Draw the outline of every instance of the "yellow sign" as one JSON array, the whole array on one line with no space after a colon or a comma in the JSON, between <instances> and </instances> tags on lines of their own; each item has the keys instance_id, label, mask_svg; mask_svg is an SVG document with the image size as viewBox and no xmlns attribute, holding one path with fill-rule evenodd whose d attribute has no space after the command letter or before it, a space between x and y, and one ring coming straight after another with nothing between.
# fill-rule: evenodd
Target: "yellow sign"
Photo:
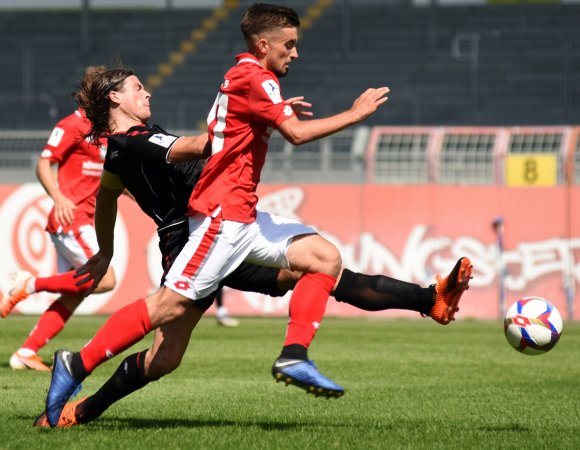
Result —
<instances>
[{"instance_id":1,"label":"yellow sign","mask_svg":"<svg viewBox=\"0 0 580 450\"><path fill-rule=\"evenodd\" d=\"M508 186L530 186L534 187L547 186L553 186L557 184L557 155L550 153L526 153L522 154L508 154L506 161L506 182Z\"/></svg>"}]
</instances>

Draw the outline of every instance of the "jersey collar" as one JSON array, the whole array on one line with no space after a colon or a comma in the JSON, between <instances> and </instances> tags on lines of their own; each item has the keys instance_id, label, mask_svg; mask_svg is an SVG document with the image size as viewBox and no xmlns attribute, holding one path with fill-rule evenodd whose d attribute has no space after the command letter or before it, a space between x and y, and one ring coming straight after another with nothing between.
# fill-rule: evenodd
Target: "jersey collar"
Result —
<instances>
[{"instance_id":1,"label":"jersey collar","mask_svg":"<svg viewBox=\"0 0 580 450\"><path fill-rule=\"evenodd\" d=\"M237 55L236 58L237 64L239 64L247 62L254 63L260 65L261 65L258 61L256 57L250 53L242 53L244 54Z\"/></svg>"}]
</instances>

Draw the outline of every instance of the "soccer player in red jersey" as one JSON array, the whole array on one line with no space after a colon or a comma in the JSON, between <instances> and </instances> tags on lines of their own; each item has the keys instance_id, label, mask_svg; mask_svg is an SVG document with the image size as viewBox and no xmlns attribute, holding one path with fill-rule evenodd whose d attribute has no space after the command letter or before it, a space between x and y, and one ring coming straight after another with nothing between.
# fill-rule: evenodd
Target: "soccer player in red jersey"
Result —
<instances>
[{"instance_id":1,"label":"soccer player in red jersey","mask_svg":"<svg viewBox=\"0 0 580 450\"><path fill-rule=\"evenodd\" d=\"M37 163L36 170L38 179L55 204L49 214L46 229L57 251L57 264L59 274L47 277L35 277L24 271L14 273L12 286L0 300L0 317L5 318L16 304L36 292L44 291L62 294L42 315L23 344L10 358L10 366L14 369L50 370L36 353L62 330L67 320L82 301L89 284L77 287L73 272L85 263L98 249L93 220L97 192L106 152L106 144L104 140L92 144L84 138L92 125L80 108L56 124ZM94 293L110 291L116 285L113 269L109 268ZM85 71L85 80L89 80L94 73L104 72L105 68L101 66L90 66ZM52 167L58 165L57 180L55 180Z\"/></svg>"},{"instance_id":2,"label":"soccer player in red jersey","mask_svg":"<svg viewBox=\"0 0 580 450\"><path fill-rule=\"evenodd\" d=\"M124 115L140 117L144 123L150 116L149 110L135 112L132 96L124 96L119 104L108 99L111 89L142 92L136 96L146 103L149 96L132 72L124 70L110 70L100 76L90 94L82 86L77 99L94 122L94 134L103 135L110 128L115 128L116 134L108 136L108 150L96 210L96 222L100 223L103 215L114 214L117 198L125 188L130 190L142 210L157 223L164 276L189 238L189 228L185 214L189 196L198 179L204 162L195 160L176 163L185 147L187 158L199 158L200 147L194 144L199 138L179 138L158 127L118 119L111 120L109 116L118 117L112 111L124 110ZM157 328L152 348L128 356L121 363L111 378L92 396L65 405L56 426L65 427L92 421L101 415L110 405L172 371L179 366L198 315L194 310L200 308L200 303L189 302L179 319ZM426 288L381 275L370 276L343 269L334 292L335 299L369 311L392 309L404 309L417 311L443 324L449 323L457 309L456 302L467 287L468 273L464 271L469 260L461 258L449 276ZM222 281L226 286L277 296L283 295L296 284L297 275L284 270L244 263ZM110 260L99 252L80 271L87 273L98 283L108 269ZM106 254L113 236L114 224L110 222L96 228L99 241ZM49 427L46 412L34 420L37 427ZM118 317L126 315L122 311L113 315L111 323L119 325ZM113 333L124 329L107 326L108 332ZM71 372L76 364L71 360Z\"/></svg>"},{"instance_id":3,"label":"soccer player in red jersey","mask_svg":"<svg viewBox=\"0 0 580 450\"><path fill-rule=\"evenodd\" d=\"M302 121L295 115L295 109L282 98L278 77L286 75L293 60L298 57L297 50L299 19L294 10L283 6L256 4L249 8L242 20L242 30L249 51L236 57L237 64L226 73L215 102L208 116L208 127L212 153L190 197L189 210L191 235L189 241L170 269L165 284L170 289L195 301L215 291L220 281L243 261L300 271L305 274L295 286L290 302L290 319L282 352L273 365L272 372L275 378L322 395L339 396L344 392L342 387L321 374L308 357L307 350L322 320L329 294L335 286L341 267L341 258L337 249L313 229L291 220L256 211L257 200L256 191L266 156L270 135L276 128L291 144L298 145L327 136L365 119L387 101L388 88L369 89L360 96L349 110L325 119Z\"/></svg>"},{"instance_id":4,"label":"soccer player in red jersey","mask_svg":"<svg viewBox=\"0 0 580 450\"><path fill-rule=\"evenodd\" d=\"M295 117L295 110L308 105L297 98L290 106L281 99L275 73L283 76L290 61L297 56L296 50L298 18L292 9L267 5L254 5L244 17L245 31L254 26L267 26L261 31L246 33L249 47L257 55L247 54L238 57L239 64L228 74L209 117L212 153L190 198L189 240L174 262L160 291L145 299L141 299L114 313L86 346L78 354L59 349L55 354L55 364L46 403L46 416L50 426L56 426L66 402L84 378L103 362L136 342L153 329L178 333L181 324L187 325L183 331L185 345L193 328L211 302L220 282L244 261L294 269L306 273L296 285L290 308L290 320L284 347L272 370L274 376L321 396L342 396L343 388L322 375L307 357L307 349L321 320L329 293L334 287L341 263L337 250L310 228L296 222L255 211L255 190L267 148L267 139L274 126L295 144L325 136L364 119L386 101L387 88L369 89L356 100L350 110L327 119L302 122ZM106 93L111 104L120 106L111 109L110 132L123 131L149 119L149 96L135 77L130 76L122 83L112 83ZM110 263L115 209L112 204L103 217L97 216L98 235L106 236L98 253L80 270L91 277ZM464 265L469 261L463 257L452 272L453 276L441 296L458 296L466 287ZM155 142L166 147L167 162L179 162L178 139L156 134L150 137ZM242 102L229 102L228 88L250 92L243 111ZM101 193L121 188L114 179L103 177ZM140 364L151 367L157 348L139 358ZM227 119L237 115L240 120L228 129ZM436 293L433 308L439 303L439 288L433 288ZM123 109L130 117L119 116ZM446 310L450 305L443 300Z\"/></svg>"}]
</instances>

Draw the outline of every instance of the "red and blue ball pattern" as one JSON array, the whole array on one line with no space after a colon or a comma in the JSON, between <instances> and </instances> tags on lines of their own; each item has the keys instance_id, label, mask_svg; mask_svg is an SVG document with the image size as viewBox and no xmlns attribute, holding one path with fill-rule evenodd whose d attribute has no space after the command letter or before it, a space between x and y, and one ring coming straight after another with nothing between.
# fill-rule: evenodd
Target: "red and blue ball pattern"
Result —
<instances>
[{"instance_id":1,"label":"red and blue ball pattern","mask_svg":"<svg viewBox=\"0 0 580 450\"><path fill-rule=\"evenodd\" d=\"M507 339L510 345L523 354L532 355L544 354L553 348L560 338L562 331L562 321L561 316L556 308L551 303L540 297L529 297L518 300L507 311L504 321L504 331Z\"/></svg>"}]
</instances>

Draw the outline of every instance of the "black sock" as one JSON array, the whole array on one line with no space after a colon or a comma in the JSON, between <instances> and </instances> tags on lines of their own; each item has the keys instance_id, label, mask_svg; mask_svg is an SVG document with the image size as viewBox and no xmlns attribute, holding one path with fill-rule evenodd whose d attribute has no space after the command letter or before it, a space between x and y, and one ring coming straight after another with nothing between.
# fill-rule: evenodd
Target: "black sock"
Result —
<instances>
[{"instance_id":1,"label":"black sock","mask_svg":"<svg viewBox=\"0 0 580 450\"><path fill-rule=\"evenodd\" d=\"M80 352L72 353L70 361L71 370L72 374L76 381L81 382L88 376L88 374L81 359Z\"/></svg>"},{"instance_id":2,"label":"black sock","mask_svg":"<svg viewBox=\"0 0 580 450\"><path fill-rule=\"evenodd\" d=\"M291 359L308 360L307 351L306 347L302 345L298 344L293 344L284 346L280 355L279 358Z\"/></svg>"},{"instance_id":3,"label":"black sock","mask_svg":"<svg viewBox=\"0 0 580 450\"><path fill-rule=\"evenodd\" d=\"M99 417L109 406L133 392L146 386L151 381L155 381L145 377L144 372L144 361L147 350L130 355L122 362L113 375L98 391L77 406L75 414L79 423L87 423Z\"/></svg>"},{"instance_id":4,"label":"black sock","mask_svg":"<svg viewBox=\"0 0 580 450\"><path fill-rule=\"evenodd\" d=\"M353 272L344 268L334 295L337 301L344 302L363 310L370 311L380 311L390 309L400 309L417 311L424 314L428 314L433 306L435 289L434 285L427 288L423 288L416 284L405 282L381 275L372 276Z\"/></svg>"}]
</instances>

